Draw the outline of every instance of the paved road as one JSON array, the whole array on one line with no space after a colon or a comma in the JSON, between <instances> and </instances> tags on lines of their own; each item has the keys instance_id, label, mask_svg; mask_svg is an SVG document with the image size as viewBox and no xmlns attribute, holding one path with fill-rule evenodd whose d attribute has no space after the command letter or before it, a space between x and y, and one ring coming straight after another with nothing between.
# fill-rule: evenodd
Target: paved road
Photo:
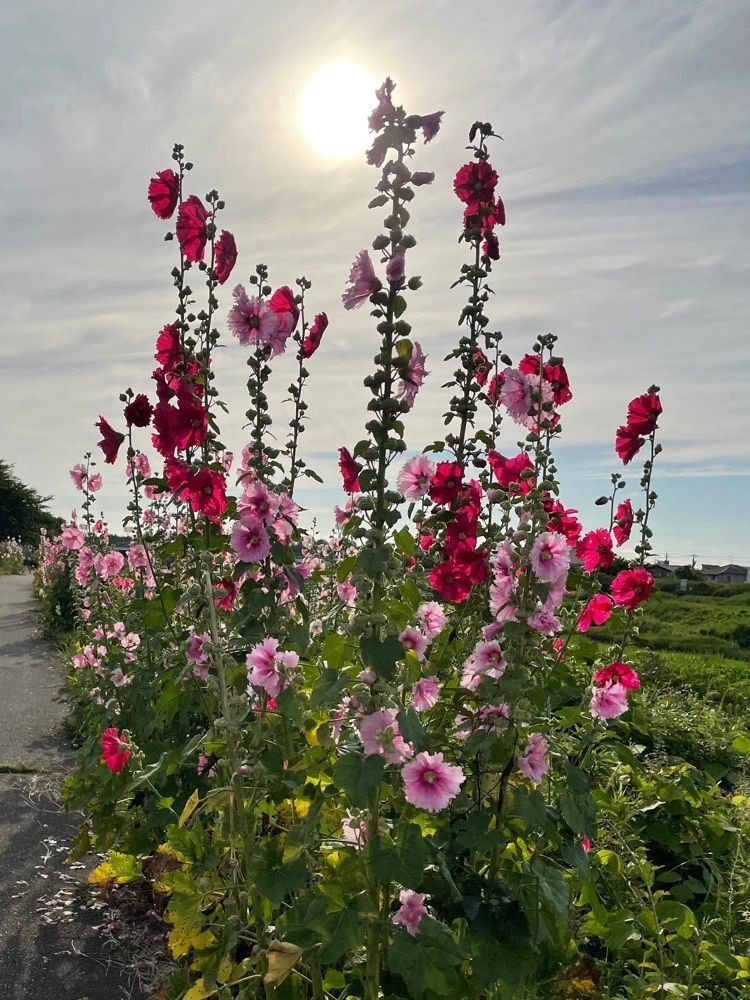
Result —
<instances>
[{"instance_id":1,"label":"paved road","mask_svg":"<svg viewBox=\"0 0 750 1000\"><path fill-rule=\"evenodd\" d=\"M36 636L31 577L0 576L0 1000L122 1000L143 997L131 989L112 962L96 926L103 919L100 911L76 903L84 873L65 864L66 846L77 831L79 819L61 812L58 787L72 761L72 751L58 732L65 708L55 699L62 680L61 666L55 648Z\"/></svg>"}]
</instances>

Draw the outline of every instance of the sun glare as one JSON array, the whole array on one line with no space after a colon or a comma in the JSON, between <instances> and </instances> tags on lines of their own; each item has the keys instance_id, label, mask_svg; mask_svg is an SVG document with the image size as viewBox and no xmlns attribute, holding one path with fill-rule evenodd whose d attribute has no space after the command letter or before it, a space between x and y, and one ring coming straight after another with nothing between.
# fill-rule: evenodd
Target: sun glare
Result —
<instances>
[{"instance_id":1,"label":"sun glare","mask_svg":"<svg viewBox=\"0 0 750 1000\"><path fill-rule=\"evenodd\" d=\"M374 94L376 83L367 71L354 63L338 62L323 66L309 81L302 92L300 100L300 128L311 144L321 155L331 158L341 159L353 156L363 151L369 143L367 117L376 102Z\"/></svg>"}]
</instances>

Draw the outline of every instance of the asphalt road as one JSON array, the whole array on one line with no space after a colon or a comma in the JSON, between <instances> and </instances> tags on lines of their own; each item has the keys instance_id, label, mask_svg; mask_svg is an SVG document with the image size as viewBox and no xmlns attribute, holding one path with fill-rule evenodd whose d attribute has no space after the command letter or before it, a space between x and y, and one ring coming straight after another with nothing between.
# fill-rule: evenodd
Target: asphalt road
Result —
<instances>
[{"instance_id":1,"label":"asphalt road","mask_svg":"<svg viewBox=\"0 0 750 1000\"><path fill-rule=\"evenodd\" d=\"M91 906L83 868L66 865L67 846L77 831L80 818L62 812L58 790L74 756L59 730L65 709L56 699L62 680L62 668L55 648L36 635L35 608L30 577L2 576L0 584L0 1000L141 1000L143 994L131 989L119 963L115 964L97 927L104 919L102 911Z\"/></svg>"}]
</instances>

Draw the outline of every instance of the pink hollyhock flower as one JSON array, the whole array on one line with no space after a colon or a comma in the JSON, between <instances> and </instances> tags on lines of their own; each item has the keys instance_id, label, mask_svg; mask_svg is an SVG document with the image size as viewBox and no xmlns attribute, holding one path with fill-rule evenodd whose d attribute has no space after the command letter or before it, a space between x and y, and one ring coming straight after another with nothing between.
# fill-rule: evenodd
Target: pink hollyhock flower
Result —
<instances>
[{"instance_id":1,"label":"pink hollyhock flower","mask_svg":"<svg viewBox=\"0 0 750 1000\"><path fill-rule=\"evenodd\" d=\"M435 464L425 456L418 456L407 461L399 473L397 480L397 486L408 500L418 500L428 492L432 478L435 472Z\"/></svg>"},{"instance_id":2,"label":"pink hollyhock flower","mask_svg":"<svg viewBox=\"0 0 750 1000\"><path fill-rule=\"evenodd\" d=\"M405 251L395 251L386 266L386 277L390 284L399 284L403 281L405 272Z\"/></svg>"},{"instance_id":3,"label":"pink hollyhock flower","mask_svg":"<svg viewBox=\"0 0 750 1000\"><path fill-rule=\"evenodd\" d=\"M357 256L351 268L348 280L350 287L342 294L342 299L345 309L351 309L358 308L373 294L381 289L382 285L375 273L371 258L366 250L362 250Z\"/></svg>"},{"instance_id":4,"label":"pink hollyhock flower","mask_svg":"<svg viewBox=\"0 0 750 1000\"><path fill-rule=\"evenodd\" d=\"M631 611L649 598L654 587L654 580L651 574L643 567L620 571L613 580L610 590L615 604L622 606Z\"/></svg>"},{"instance_id":5,"label":"pink hollyhock flower","mask_svg":"<svg viewBox=\"0 0 750 1000\"><path fill-rule=\"evenodd\" d=\"M163 327L157 337L155 359L165 372L172 372L182 362L182 350L180 344L179 332L175 324L168 324Z\"/></svg>"},{"instance_id":6,"label":"pink hollyhock flower","mask_svg":"<svg viewBox=\"0 0 750 1000\"><path fill-rule=\"evenodd\" d=\"M454 190L460 201L472 206L480 204L485 204L492 201L498 177L496 172L487 161L473 161L460 167L454 179Z\"/></svg>"},{"instance_id":7,"label":"pink hollyhock flower","mask_svg":"<svg viewBox=\"0 0 750 1000\"><path fill-rule=\"evenodd\" d=\"M430 754L423 751L402 769L406 801L415 806L431 812L441 811L454 799L466 778L459 767L446 763L442 753Z\"/></svg>"},{"instance_id":8,"label":"pink hollyhock flower","mask_svg":"<svg viewBox=\"0 0 750 1000\"><path fill-rule=\"evenodd\" d=\"M412 705L417 712L422 712L430 709L437 703L442 686L437 677L434 675L422 678L415 682L412 688Z\"/></svg>"},{"instance_id":9,"label":"pink hollyhock flower","mask_svg":"<svg viewBox=\"0 0 750 1000\"><path fill-rule=\"evenodd\" d=\"M228 612L232 612L237 594L237 587L231 579L223 579L216 583L214 598L216 607L221 610Z\"/></svg>"},{"instance_id":10,"label":"pink hollyhock flower","mask_svg":"<svg viewBox=\"0 0 750 1000\"><path fill-rule=\"evenodd\" d=\"M327 313L323 312L316 315L312 324L302 342L300 349L301 355L303 359L309 359L317 350L322 340L322 337L328 325Z\"/></svg>"},{"instance_id":11,"label":"pink hollyhock flower","mask_svg":"<svg viewBox=\"0 0 750 1000\"><path fill-rule=\"evenodd\" d=\"M615 445L615 449L618 456L624 464L628 464L632 458L636 455L645 442L645 439L638 434L635 430L627 426L619 426L616 432Z\"/></svg>"},{"instance_id":12,"label":"pink hollyhock flower","mask_svg":"<svg viewBox=\"0 0 750 1000\"><path fill-rule=\"evenodd\" d=\"M544 502L544 509L548 516L547 530L557 532L564 536L570 546L575 545L580 537L582 526L579 520L574 516L578 510L565 508L559 500L548 497Z\"/></svg>"},{"instance_id":13,"label":"pink hollyhock flower","mask_svg":"<svg viewBox=\"0 0 750 1000\"><path fill-rule=\"evenodd\" d=\"M79 463L70 470L70 476L77 490L82 490L87 477L86 467L82 464Z\"/></svg>"},{"instance_id":14,"label":"pink hollyhock flower","mask_svg":"<svg viewBox=\"0 0 750 1000\"><path fill-rule=\"evenodd\" d=\"M234 237L231 232L224 230L220 235L214 246L214 269L218 283L222 285L227 281L235 265L238 256L236 242Z\"/></svg>"},{"instance_id":15,"label":"pink hollyhock flower","mask_svg":"<svg viewBox=\"0 0 750 1000\"><path fill-rule=\"evenodd\" d=\"M614 558L612 539L609 531L603 527L589 532L577 543L576 552L586 571L590 573L600 568L605 569L612 565Z\"/></svg>"},{"instance_id":16,"label":"pink hollyhock flower","mask_svg":"<svg viewBox=\"0 0 750 1000\"><path fill-rule=\"evenodd\" d=\"M593 679L595 684L600 685L605 685L615 681L628 690L637 690L641 687L639 676L633 667L628 664L621 662L615 662L596 672Z\"/></svg>"},{"instance_id":17,"label":"pink hollyhock flower","mask_svg":"<svg viewBox=\"0 0 750 1000\"><path fill-rule=\"evenodd\" d=\"M662 407L659 396L654 393L649 392L636 397L628 404L627 419L628 428L640 435L649 435L658 427L657 421L662 412Z\"/></svg>"},{"instance_id":18,"label":"pink hollyhock flower","mask_svg":"<svg viewBox=\"0 0 750 1000\"><path fill-rule=\"evenodd\" d=\"M548 747L546 740L541 733L531 733L529 735L527 747L523 754L516 761L518 767L524 775L535 783L540 784L544 775L550 770L546 758Z\"/></svg>"},{"instance_id":19,"label":"pink hollyhock flower","mask_svg":"<svg viewBox=\"0 0 750 1000\"><path fill-rule=\"evenodd\" d=\"M228 315L228 324L231 332L243 345L260 346L268 346L276 332L278 327L278 318L267 302L258 297L249 297L242 285L237 285L232 292L235 303Z\"/></svg>"},{"instance_id":20,"label":"pink hollyhock flower","mask_svg":"<svg viewBox=\"0 0 750 1000\"><path fill-rule=\"evenodd\" d=\"M417 617L420 622L425 636L430 641L442 632L447 622L447 618L445 612L440 604L436 602L427 602L420 605L417 610Z\"/></svg>"},{"instance_id":21,"label":"pink hollyhock flower","mask_svg":"<svg viewBox=\"0 0 750 1000\"><path fill-rule=\"evenodd\" d=\"M413 937L419 936L421 919L428 913L423 901L430 896L406 889L400 892L399 898L401 905L399 909L392 917L393 924L400 925Z\"/></svg>"},{"instance_id":22,"label":"pink hollyhock flower","mask_svg":"<svg viewBox=\"0 0 750 1000\"><path fill-rule=\"evenodd\" d=\"M154 212L161 220L169 220L174 212L179 196L179 177L172 168L158 172L150 181L148 189L148 199Z\"/></svg>"},{"instance_id":23,"label":"pink hollyhock flower","mask_svg":"<svg viewBox=\"0 0 750 1000\"><path fill-rule=\"evenodd\" d=\"M431 499L436 503L442 505L450 505L458 496L463 487L463 479L464 469L460 463L446 461L437 464L432 480L429 491Z\"/></svg>"},{"instance_id":24,"label":"pink hollyhock flower","mask_svg":"<svg viewBox=\"0 0 750 1000\"><path fill-rule=\"evenodd\" d=\"M532 394L533 384L529 376L515 369L506 368L503 373L504 379L499 394L499 400L504 404L513 420L518 424L526 425L532 406Z\"/></svg>"},{"instance_id":25,"label":"pink hollyhock flower","mask_svg":"<svg viewBox=\"0 0 750 1000\"><path fill-rule=\"evenodd\" d=\"M586 633L592 625L596 626L600 626L606 623L611 616L614 608L614 602L608 595L602 594L596 594L591 598L586 606L580 614L576 628L577 632Z\"/></svg>"},{"instance_id":26,"label":"pink hollyhock flower","mask_svg":"<svg viewBox=\"0 0 750 1000\"><path fill-rule=\"evenodd\" d=\"M534 542L530 555L531 566L536 576L544 582L551 583L566 575L570 565L570 552L565 538L558 533L547 531L541 533Z\"/></svg>"},{"instance_id":27,"label":"pink hollyhock flower","mask_svg":"<svg viewBox=\"0 0 750 1000\"><path fill-rule=\"evenodd\" d=\"M274 292L269 301L269 306L276 315L279 327L287 337L293 331L296 326L299 316L299 308L295 301L294 294L289 286L281 286Z\"/></svg>"},{"instance_id":28,"label":"pink hollyhock flower","mask_svg":"<svg viewBox=\"0 0 750 1000\"><path fill-rule=\"evenodd\" d=\"M204 645L211 640L207 633L197 634L192 631L187 644L186 653L188 660L196 664L201 665L208 662L208 654L204 649Z\"/></svg>"},{"instance_id":29,"label":"pink hollyhock flower","mask_svg":"<svg viewBox=\"0 0 750 1000\"><path fill-rule=\"evenodd\" d=\"M444 112L440 111L426 115L421 116L421 121L420 126L422 130L424 143L428 143L438 134Z\"/></svg>"},{"instance_id":30,"label":"pink hollyhock flower","mask_svg":"<svg viewBox=\"0 0 750 1000\"><path fill-rule=\"evenodd\" d=\"M189 474L185 485L180 492L180 498L188 500L194 512L202 513L211 520L217 520L226 511L227 501L225 489L226 483L223 475L206 468L202 468L196 473Z\"/></svg>"},{"instance_id":31,"label":"pink hollyhock flower","mask_svg":"<svg viewBox=\"0 0 750 1000\"><path fill-rule=\"evenodd\" d=\"M187 260L191 262L203 261L208 234L207 224L209 214L197 196L191 195L179 206L176 228L176 235L182 252Z\"/></svg>"},{"instance_id":32,"label":"pink hollyhock flower","mask_svg":"<svg viewBox=\"0 0 750 1000\"><path fill-rule=\"evenodd\" d=\"M527 624L541 635L550 636L562 631L563 625L557 616L550 611L546 610L540 605L535 613L527 619Z\"/></svg>"},{"instance_id":33,"label":"pink hollyhock flower","mask_svg":"<svg viewBox=\"0 0 750 1000\"><path fill-rule=\"evenodd\" d=\"M154 410L146 395L142 393L135 396L130 403L125 406L124 411L125 420L128 426L145 427L150 423Z\"/></svg>"},{"instance_id":34,"label":"pink hollyhock flower","mask_svg":"<svg viewBox=\"0 0 750 1000\"><path fill-rule=\"evenodd\" d=\"M74 551L82 549L84 542L84 537L81 531L77 528L73 526L68 526L63 529L60 536L60 540L63 546L69 550Z\"/></svg>"},{"instance_id":35,"label":"pink hollyhock flower","mask_svg":"<svg viewBox=\"0 0 750 1000\"><path fill-rule=\"evenodd\" d=\"M409 407L413 406L417 394L427 374L425 367L426 356L423 352L418 342L414 341L406 371L399 382L395 393L396 397L405 401Z\"/></svg>"},{"instance_id":36,"label":"pink hollyhock flower","mask_svg":"<svg viewBox=\"0 0 750 1000\"><path fill-rule=\"evenodd\" d=\"M255 521L268 525L275 519L278 500L261 481L254 481L247 484L238 505L243 521L251 522Z\"/></svg>"},{"instance_id":37,"label":"pink hollyhock flower","mask_svg":"<svg viewBox=\"0 0 750 1000\"><path fill-rule=\"evenodd\" d=\"M365 820L359 817L356 817L348 810L342 821L341 836L345 843L352 845L360 850L368 842L370 838L368 825Z\"/></svg>"},{"instance_id":38,"label":"pink hollyhock flower","mask_svg":"<svg viewBox=\"0 0 750 1000\"><path fill-rule=\"evenodd\" d=\"M344 491L350 494L357 493L361 490L358 478L361 468L354 460L349 451L345 448L339 448L339 458L338 462L343 481L343 487Z\"/></svg>"},{"instance_id":39,"label":"pink hollyhock flower","mask_svg":"<svg viewBox=\"0 0 750 1000\"><path fill-rule=\"evenodd\" d=\"M513 458L507 458L492 449L486 455L497 484L508 491L513 495L526 495L532 490L535 484L535 476L521 475L529 470L533 471L534 467L526 452L521 452Z\"/></svg>"},{"instance_id":40,"label":"pink hollyhock flower","mask_svg":"<svg viewBox=\"0 0 750 1000\"><path fill-rule=\"evenodd\" d=\"M289 682L288 671L297 667L299 663L299 657L296 653L289 651L280 651L278 639L272 638L267 638L261 643L256 645L246 657L246 662L248 669L248 683L265 690L271 697L276 698Z\"/></svg>"},{"instance_id":41,"label":"pink hollyhock flower","mask_svg":"<svg viewBox=\"0 0 750 1000\"><path fill-rule=\"evenodd\" d=\"M424 655L428 646L428 640L426 636L416 628L412 626L409 626L402 631L399 638L406 650L412 650L420 660L424 658Z\"/></svg>"},{"instance_id":42,"label":"pink hollyhock flower","mask_svg":"<svg viewBox=\"0 0 750 1000\"><path fill-rule=\"evenodd\" d=\"M89 476L87 485L91 493L96 493L102 486L103 481L101 474L95 473Z\"/></svg>"},{"instance_id":43,"label":"pink hollyhock flower","mask_svg":"<svg viewBox=\"0 0 750 1000\"><path fill-rule=\"evenodd\" d=\"M100 431L102 438L98 443L104 454L106 463L111 465L115 463L121 445L125 438L124 434L115 431L105 419L100 416L99 421L94 424Z\"/></svg>"},{"instance_id":44,"label":"pink hollyhock flower","mask_svg":"<svg viewBox=\"0 0 750 1000\"><path fill-rule=\"evenodd\" d=\"M116 667L110 674L110 679L114 686L118 688L126 686L132 682L132 677L125 674L121 667Z\"/></svg>"},{"instance_id":45,"label":"pink hollyhock flower","mask_svg":"<svg viewBox=\"0 0 750 1000\"><path fill-rule=\"evenodd\" d=\"M593 692L590 704L590 712L592 717L604 720L615 719L628 710L628 691L621 683L614 683L601 687L597 687Z\"/></svg>"},{"instance_id":46,"label":"pink hollyhock flower","mask_svg":"<svg viewBox=\"0 0 750 1000\"><path fill-rule=\"evenodd\" d=\"M348 579L342 582L337 585L337 592L339 599L349 606L353 606L356 600L357 592L356 588L351 581L351 576Z\"/></svg>"},{"instance_id":47,"label":"pink hollyhock flower","mask_svg":"<svg viewBox=\"0 0 750 1000\"><path fill-rule=\"evenodd\" d=\"M581 835L580 842L581 848L585 854L589 854L591 850L592 846L592 842L586 835Z\"/></svg>"},{"instance_id":48,"label":"pink hollyhock flower","mask_svg":"<svg viewBox=\"0 0 750 1000\"><path fill-rule=\"evenodd\" d=\"M508 704L503 703L496 705L484 705L473 715L457 715L454 721L456 728L456 737L462 740L466 740L475 732L495 733L501 731L507 723L510 717L510 710ZM464 706L469 711L468 707Z\"/></svg>"},{"instance_id":49,"label":"pink hollyhock flower","mask_svg":"<svg viewBox=\"0 0 750 1000\"><path fill-rule=\"evenodd\" d=\"M413 747L403 739L396 717L396 709L385 709L363 716L359 722L359 730L365 755L383 755L389 764L399 764L413 755Z\"/></svg>"},{"instance_id":50,"label":"pink hollyhock flower","mask_svg":"<svg viewBox=\"0 0 750 1000\"><path fill-rule=\"evenodd\" d=\"M132 755L126 736L115 728L111 726L102 733L101 739L102 757L103 761L112 773L118 774L124 769Z\"/></svg>"},{"instance_id":51,"label":"pink hollyhock flower","mask_svg":"<svg viewBox=\"0 0 750 1000\"><path fill-rule=\"evenodd\" d=\"M125 562L124 556L116 550L105 554L96 556L94 560L94 565L97 572L102 579L110 579L119 574L123 567Z\"/></svg>"},{"instance_id":52,"label":"pink hollyhock flower","mask_svg":"<svg viewBox=\"0 0 750 1000\"><path fill-rule=\"evenodd\" d=\"M232 548L242 562L251 563L258 563L265 559L270 553L270 540L265 526L261 521L253 520L243 520L235 523L230 539Z\"/></svg>"},{"instance_id":53,"label":"pink hollyhock flower","mask_svg":"<svg viewBox=\"0 0 750 1000\"><path fill-rule=\"evenodd\" d=\"M630 537L634 520L634 514L631 501L628 498L618 505L615 513L615 517L612 531L618 546L624 544Z\"/></svg>"},{"instance_id":54,"label":"pink hollyhock flower","mask_svg":"<svg viewBox=\"0 0 750 1000\"><path fill-rule=\"evenodd\" d=\"M133 570L139 568L148 569L149 565L148 556L144 546L140 544L130 545L127 554L127 559L129 567Z\"/></svg>"}]
</instances>

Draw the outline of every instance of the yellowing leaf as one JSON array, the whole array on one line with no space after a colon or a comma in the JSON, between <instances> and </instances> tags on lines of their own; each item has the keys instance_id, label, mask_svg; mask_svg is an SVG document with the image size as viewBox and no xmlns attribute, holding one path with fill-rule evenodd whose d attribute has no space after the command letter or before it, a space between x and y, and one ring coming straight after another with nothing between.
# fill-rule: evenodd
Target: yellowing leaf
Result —
<instances>
[{"instance_id":1,"label":"yellowing leaf","mask_svg":"<svg viewBox=\"0 0 750 1000\"><path fill-rule=\"evenodd\" d=\"M196 789L187 800L178 820L178 826L183 827L194 811L198 804L199 800L199 791Z\"/></svg>"},{"instance_id":2,"label":"yellowing leaf","mask_svg":"<svg viewBox=\"0 0 750 1000\"><path fill-rule=\"evenodd\" d=\"M269 945L267 953L268 971L264 977L264 984L280 985L289 975L302 954L302 949L292 943L273 940Z\"/></svg>"},{"instance_id":3,"label":"yellowing leaf","mask_svg":"<svg viewBox=\"0 0 750 1000\"><path fill-rule=\"evenodd\" d=\"M207 987L202 977L184 994L183 1000L203 1000L214 995L218 992L218 988Z\"/></svg>"},{"instance_id":4,"label":"yellowing leaf","mask_svg":"<svg viewBox=\"0 0 750 1000\"><path fill-rule=\"evenodd\" d=\"M108 862L104 862L96 867L88 876L88 880L90 884L100 886L104 885L115 880L116 876L112 867Z\"/></svg>"}]
</instances>

